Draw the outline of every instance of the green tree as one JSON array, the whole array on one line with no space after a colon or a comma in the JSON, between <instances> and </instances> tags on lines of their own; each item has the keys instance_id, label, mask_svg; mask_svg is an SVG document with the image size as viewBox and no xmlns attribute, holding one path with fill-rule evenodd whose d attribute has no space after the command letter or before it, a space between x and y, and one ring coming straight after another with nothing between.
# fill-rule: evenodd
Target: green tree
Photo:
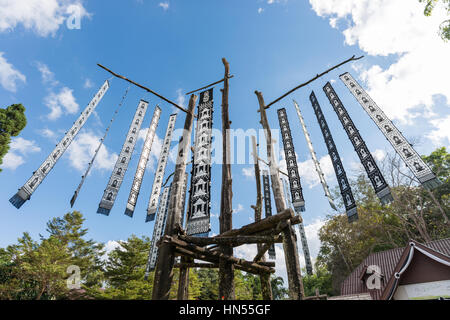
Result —
<instances>
[{"instance_id":1,"label":"green tree","mask_svg":"<svg viewBox=\"0 0 450 320\"><path fill-rule=\"evenodd\" d=\"M444 6L448 16L450 13L450 0L419 0L419 2L424 3L425 3L425 7L424 12L425 16L431 16L433 12L436 5L441 1ZM439 33L441 37L444 41L446 41L450 40L450 19L447 19L441 23L439 30Z\"/></svg>"},{"instance_id":2,"label":"green tree","mask_svg":"<svg viewBox=\"0 0 450 320\"><path fill-rule=\"evenodd\" d=\"M106 284L105 290L99 290L95 296L100 299L141 300L146 300L150 299L153 286L153 274L149 276L149 281L144 280L145 271L151 242L148 237L137 238L134 234L125 241L119 241L120 246L116 248L109 254L104 273Z\"/></svg>"},{"instance_id":3,"label":"green tree","mask_svg":"<svg viewBox=\"0 0 450 320\"><path fill-rule=\"evenodd\" d=\"M21 104L15 104L10 106L5 109L0 109L0 166L3 162L3 158L8 152L10 147L11 137L18 136L21 131L23 130L27 123L25 112L25 107ZM0 167L0 173L2 170Z\"/></svg>"},{"instance_id":4,"label":"green tree","mask_svg":"<svg viewBox=\"0 0 450 320\"><path fill-rule=\"evenodd\" d=\"M67 297L68 291L66 279L69 277L66 272L68 267L71 263L70 254L68 248L54 237L43 239L39 242L34 241L27 232L22 237L18 239L18 244L7 248L13 258L13 267L11 271L15 285L15 295L20 295L22 289L16 286L24 283L33 286L29 289L36 294L29 298L37 300L46 299L61 299Z\"/></svg>"},{"instance_id":5,"label":"green tree","mask_svg":"<svg viewBox=\"0 0 450 320\"><path fill-rule=\"evenodd\" d=\"M325 294L332 296L340 293L334 290L332 286L332 274L327 270L325 266L316 266L316 270L315 274L311 275L307 275L303 276L303 282L305 294L307 297L316 295L316 289L319 290L320 295Z\"/></svg>"},{"instance_id":6,"label":"green tree","mask_svg":"<svg viewBox=\"0 0 450 320\"><path fill-rule=\"evenodd\" d=\"M284 281L282 277L277 277L272 275L271 278L271 283L273 299L276 300L284 300L288 298L288 292L287 288L284 287Z\"/></svg>"},{"instance_id":7,"label":"green tree","mask_svg":"<svg viewBox=\"0 0 450 320\"><path fill-rule=\"evenodd\" d=\"M61 218L54 218L47 223L47 232L53 237L57 239L64 245L66 245L71 255L72 264L78 266L81 272L82 282L84 288L88 289L101 286L103 279L103 267L104 263L101 258L105 254L104 249L104 245L93 240L85 240L84 238L89 230L83 227L84 219L82 213L74 211L66 214Z\"/></svg>"}]
</instances>

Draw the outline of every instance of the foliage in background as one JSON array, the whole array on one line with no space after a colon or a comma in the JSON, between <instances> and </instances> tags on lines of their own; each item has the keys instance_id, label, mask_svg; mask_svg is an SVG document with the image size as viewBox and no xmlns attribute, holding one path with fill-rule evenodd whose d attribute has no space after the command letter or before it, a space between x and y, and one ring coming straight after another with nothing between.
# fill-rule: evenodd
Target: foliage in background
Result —
<instances>
[{"instance_id":1,"label":"foliage in background","mask_svg":"<svg viewBox=\"0 0 450 320\"><path fill-rule=\"evenodd\" d=\"M387 206L382 206L364 172L359 175L357 179L351 182L353 191L358 205L359 220L349 225L346 215L331 216L319 232L321 246L316 265L316 269L324 268L331 272L332 286L334 294L340 293L340 284L366 257L372 253L404 246L410 238L423 243L450 237L450 226L449 222L450 210L449 198L450 184L449 176L450 170L450 155L445 148L440 148L423 158L430 166L442 182L441 186L432 191L419 187L415 178L403 164L397 155L388 155L380 165L383 169L385 178L390 181L391 191L395 201ZM335 193L341 208L340 197L336 188Z\"/></svg>"},{"instance_id":2,"label":"foliage in background","mask_svg":"<svg viewBox=\"0 0 450 320\"><path fill-rule=\"evenodd\" d=\"M5 109L0 109L0 166L3 162L3 158L8 152L10 147L11 137L18 136L21 131L23 130L27 123L25 115L25 107L21 104L15 104L10 106ZM0 173L2 170L0 167Z\"/></svg>"},{"instance_id":3,"label":"foliage in background","mask_svg":"<svg viewBox=\"0 0 450 320\"><path fill-rule=\"evenodd\" d=\"M439 34L444 41L446 41L450 40L450 19L447 19L441 23L439 30ZM419 0L419 2L424 3L425 3L425 7L424 12L425 16L431 16L433 11L435 7L439 2L439 0ZM447 12L447 15L450 15L450 0L440 0L444 6Z\"/></svg>"}]
</instances>

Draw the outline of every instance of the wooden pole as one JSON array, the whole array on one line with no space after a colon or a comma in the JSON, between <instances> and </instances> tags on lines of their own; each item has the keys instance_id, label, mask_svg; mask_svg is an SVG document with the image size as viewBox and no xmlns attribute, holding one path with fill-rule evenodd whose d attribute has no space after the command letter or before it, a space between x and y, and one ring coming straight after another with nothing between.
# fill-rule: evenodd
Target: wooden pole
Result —
<instances>
[{"instance_id":1,"label":"wooden pole","mask_svg":"<svg viewBox=\"0 0 450 320\"><path fill-rule=\"evenodd\" d=\"M181 221L183 198L183 187L188 153L191 142L191 133L192 131L194 110L197 99L197 95L191 95L188 110L186 117L183 134L179 142L176 166L172 186L172 191L170 197L165 231L165 235L171 236L177 233L176 228L181 226ZM159 253L156 265L155 274L154 285L152 297L153 300L169 300L169 293L173 278L173 270L175 254L172 246L162 243L159 249Z\"/></svg>"},{"instance_id":2,"label":"wooden pole","mask_svg":"<svg viewBox=\"0 0 450 320\"><path fill-rule=\"evenodd\" d=\"M292 300L301 300L304 296L304 292L300 268L296 236L291 224L290 220L287 220L287 227L283 229L283 245L285 256L286 268L288 277L289 289L289 295ZM286 205L283 194L279 173L272 148L272 138L270 126L268 122L265 109L266 109L262 92L254 91L257 96L260 108L261 121L266 137L267 153L267 157L269 164L272 186L277 212L280 213L286 209Z\"/></svg>"},{"instance_id":3,"label":"wooden pole","mask_svg":"<svg viewBox=\"0 0 450 320\"><path fill-rule=\"evenodd\" d=\"M267 109L274 104L278 102L295 91L309 84L335 69L347 63L352 61L356 61L361 59L365 56L363 56L357 58L356 59L354 54L352 57L333 67L320 74L317 74L315 77L304 83L303 83L289 91L277 99L265 106L265 109Z\"/></svg>"},{"instance_id":4,"label":"wooden pole","mask_svg":"<svg viewBox=\"0 0 450 320\"><path fill-rule=\"evenodd\" d=\"M252 143L253 157L255 169L256 190L257 194L256 205L254 208L255 214L255 222L261 221L262 217L262 200L261 185L260 174L259 159L257 145L255 136L252 136ZM261 274L260 277L261 284L261 288L263 300L273 300L272 290L271 286L270 277L266 274ZM262 263L266 261L263 250L263 244L258 244L257 247L258 255L261 254L261 258L259 259Z\"/></svg>"},{"instance_id":5,"label":"wooden pole","mask_svg":"<svg viewBox=\"0 0 450 320\"><path fill-rule=\"evenodd\" d=\"M225 68L224 83L224 87L222 91L222 125L223 145L222 152L223 156L222 171L221 201L219 222L220 220L220 234L232 230L232 199L233 195L232 188L231 163L230 158L230 132L229 105L228 101L229 93L229 64L224 57L222 60ZM219 262L219 297L223 300L235 300L234 272L233 264L226 260L222 259ZM220 248L222 253L228 256L233 256L233 247L229 245L221 245Z\"/></svg>"},{"instance_id":6,"label":"wooden pole","mask_svg":"<svg viewBox=\"0 0 450 320\"><path fill-rule=\"evenodd\" d=\"M189 286L189 269L188 264L192 263L195 261L191 258L185 257L181 257L181 265L179 273L179 283L177 295L177 300L188 300L189 298L188 292ZM175 265L174 268L176 268Z\"/></svg>"},{"instance_id":7,"label":"wooden pole","mask_svg":"<svg viewBox=\"0 0 450 320\"><path fill-rule=\"evenodd\" d=\"M218 84L223 82L227 79L231 79L235 76L232 75L227 78L224 78L220 80L203 87L200 88L189 92L185 94L187 95L197 92L201 90L203 90Z\"/></svg>"},{"instance_id":8,"label":"wooden pole","mask_svg":"<svg viewBox=\"0 0 450 320\"><path fill-rule=\"evenodd\" d=\"M136 82L116 73L104 66L100 64L96 64L100 67L110 73L114 76L130 83L156 96L170 104L182 111L188 113L188 110L187 110L168 99L163 96L144 86Z\"/></svg>"}]
</instances>

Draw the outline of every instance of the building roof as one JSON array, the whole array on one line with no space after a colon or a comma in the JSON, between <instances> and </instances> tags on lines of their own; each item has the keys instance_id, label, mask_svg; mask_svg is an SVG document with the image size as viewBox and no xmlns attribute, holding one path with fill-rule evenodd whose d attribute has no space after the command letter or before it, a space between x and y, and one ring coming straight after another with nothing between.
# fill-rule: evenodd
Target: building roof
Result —
<instances>
[{"instance_id":1,"label":"building roof","mask_svg":"<svg viewBox=\"0 0 450 320\"><path fill-rule=\"evenodd\" d=\"M382 295L395 271L396 268L401 258L405 251L406 247L402 247L371 254L344 280L341 286L341 295L350 295L366 293L370 293L373 300L377 300L381 299ZM364 270L367 270L367 267L374 265L379 266L382 275L381 288L369 290L362 279ZM435 251L450 257L450 238L445 239L429 242L424 246Z\"/></svg>"}]
</instances>

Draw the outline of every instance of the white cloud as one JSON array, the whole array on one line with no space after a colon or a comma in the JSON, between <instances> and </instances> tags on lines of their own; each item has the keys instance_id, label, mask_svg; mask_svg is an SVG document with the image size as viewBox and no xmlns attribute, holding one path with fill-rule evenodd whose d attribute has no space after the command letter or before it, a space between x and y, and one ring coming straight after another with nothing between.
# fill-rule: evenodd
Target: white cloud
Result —
<instances>
[{"instance_id":1,"label":"white cloud","mask_svg":"<svg viewBox=\"0 0 450 320\"><path fill-rule=\"evenodd\" d=\"M64 110L66 114L74 114L78 112L79 106L73 94L73 90L66 87L64 87L57 93L51 92L44 100L45 105L51 110L47 117L51 120L57 120L62 114Z\"/></svg>"},{"instance_id":2,"label":"white cloud","mask_svg":"<svg viewBox=\"0 0 450 320\"><path fill-rule=\"evenodd\" d=\"M433 120L431 122L435 129L428 134L427 137L428 138L437 146L446 146L449 150L450 148L450 115L445 118Z\"/></svg>"},{"instance_id":3,"label":"white cloud","mask_svg":"<svg viewBox=\"0 0 450 320\"><path fill-rule=\"evenodd\" d=\"M67 18L71 16L75 8L79 15L79 20L90 16L82 4L80 0L0 0L0 32L13 31L18 25L22 25L26 30L31 30L40 36L45 37L49 35L55 35L59 28L63 25Z\"/></svg>"},{"instance_id":4,"label":"white cloud","mask_svg":"<svg viewBox=\"0 0 450 320\"><path fill-rule=\"evenodd\" d=\"M248 168L242 168L242 175L246 177L246 178L253 179L255 176L254 168L250 167Z\"/></svg>"},{"instance_id":5,"label":"white cloud","mask_svg":"<svg viewBox=\"0 0 450 320\"><path fill-rule=\"evenodd\" d=\"M418 117L428 118L435 116L432 109L434 95L441 95L450 98L450 88L445 70L450 70L450 46L442 41L437 33L440 23L445 19L445 12L439 4L431 17L425 17L423 13L423 5L417 1L412 1L405 4L404 0L310 0L311 5L319 16L330 18L330 24L336 26L337 21L344 21L345 28L342 32L348 45L357 45L364 51L373 56L387 56L393 54L394 62L385 68L378 65L369 67L360 65L360 78L366 82L369 93L389 117L410 124Z\"/></svg>"},{"instance_id":6,"label":"white cloud","mask_svg":"<svg viewBox=\"0 0 450 320\"><path fill-rule=\"evenodd\" d=\"M264 11L264 9L260 7L260 9L259 7L257 11L259 15L260 14Z\"/></svg>"},{"instance_id":7,"label":"white cloud","mask_svg":"<svg viewBox=\"0 0 450 320\"><path fill-rule=\"evenodd\" d=\"M242 204L238 204L237 208L233 209L233 214L236 214L240 212L244 211L244 208Z\"/></svg>"},{"instance_id":8,"label":"white cloud","mask_svg":"<svg viewBox=\"0 0 450 320\"><path fill-rule=\"evenodd\" d=\"M67 151L67 155L66 156L71 166L77 170L84 173L95 152L100 142L101 137L90 131L83 130L72 143ZM110 153L105 145L102 145L95 161L94 168L102 170L112 170L118 157L117 153Z\"/></svg>"},{"instance_id":9,"label":"white cloud","mask_svg":"<svg viewBox=\"0 0 450 320\"><path fill-rule=\"evenodd\" d=\"M0 83L5 90L12 92L16 92L17 88L18 82L26 83L26 77L11 64L3 56L5 52L0 52Z\"/></svg>"},{"instance_id":10,"label":"white cloud","mask_svg":"<svg viewBox=\"0 0 450 320\"><path fill-rule=\"evenodd\" d=\"M47 128L45 128L39 131L39 132L43 137L51 139L56 137L56 133L51 130Z\"/></svg>"},{"instance_id":11,"label":"white cloud","mask_svg":"<svg viewBox=\"0 0 450 320\"><path fill-rule=\"evenodd\" d=\"M319 177L312 159L310 159L303 162L298 162L297 164L299 173L301 180L302 185L306 185L310 188L314 188L316 186L320 184ZM324 173L326 182L328 182L334 178L334 169L329 155L326 155L319 160L323 174ZM279 164L280 170L285 173L288 173L283 149L280 153L281 157ZM296 156L298 160L297 152Z\"/></svg>"},{"instance_id":12,"label":"white cloud","mask_svg":"<svg viewBox=\"0 0 450 320\"><path fill-rule=\"evenodd\" d=\"M89 89L94 87L94 84L91 79L87 78L86 78L84 83L83 86L85 89Z\"/></svg>"},{"instance_id":13,"label":"white cloud","mask_svg":"<svg viewBox=\"0 0 450 320\"><path fill-rule=\"evenodd\" d=\"M121 246L119 241L111 240L110 240L105 244L104 248L105 252L103 256L101 258L102 261L106 261L108 258L110 253L114 251L116 248L120 248L122 252L123 248Z\"/></svg>"},{"instance_id":14,"label":"white cloud","mask_svg":"<svg viewBox=\"0 0 450 320\"><path fill-rule=\"evenodd\" d=\"M49 84L53 86L55 86L59 84L59 83L56 79L55 81L55 76L54 74L45 63L37 62L36 65L41 74L42 80L44 84Z\"/></svg>"},{"instance_id":15,"label":"white cloud","mask_svg":"<svg viewBox=\"0 0 450 320\"><path fill-rule=\"evenodd\" d=\"M163 8L164 12L165 11L169 9L169 2L161 2L157 5L162 8Z\"/></svg>"},{"instance_id":16,"label":"white cloud","mask_svg":"<svg viewBox=\"0 0 450 320\"><path fill-rule=\"evenodd\" d=\"M386 157L386 153L385 151L380 149L376 149L375 151L371 153L376 161L380 162L384 160Z\"/></svg>"},{"instance_id":17,"label":"white cloud","mask_svg":"<svg viewBox=\"0 0 450 320\"><path fill-rule=\"evenodd\" d=\"M27 140L19 137L17 138L13 138L10 144L10 149L3 159L2 167L5 169L15 170L18 167L25 163L24 157L31 153L37 153L41 151L41 148L33 141Z\"/></svg>"}]
</instances>

